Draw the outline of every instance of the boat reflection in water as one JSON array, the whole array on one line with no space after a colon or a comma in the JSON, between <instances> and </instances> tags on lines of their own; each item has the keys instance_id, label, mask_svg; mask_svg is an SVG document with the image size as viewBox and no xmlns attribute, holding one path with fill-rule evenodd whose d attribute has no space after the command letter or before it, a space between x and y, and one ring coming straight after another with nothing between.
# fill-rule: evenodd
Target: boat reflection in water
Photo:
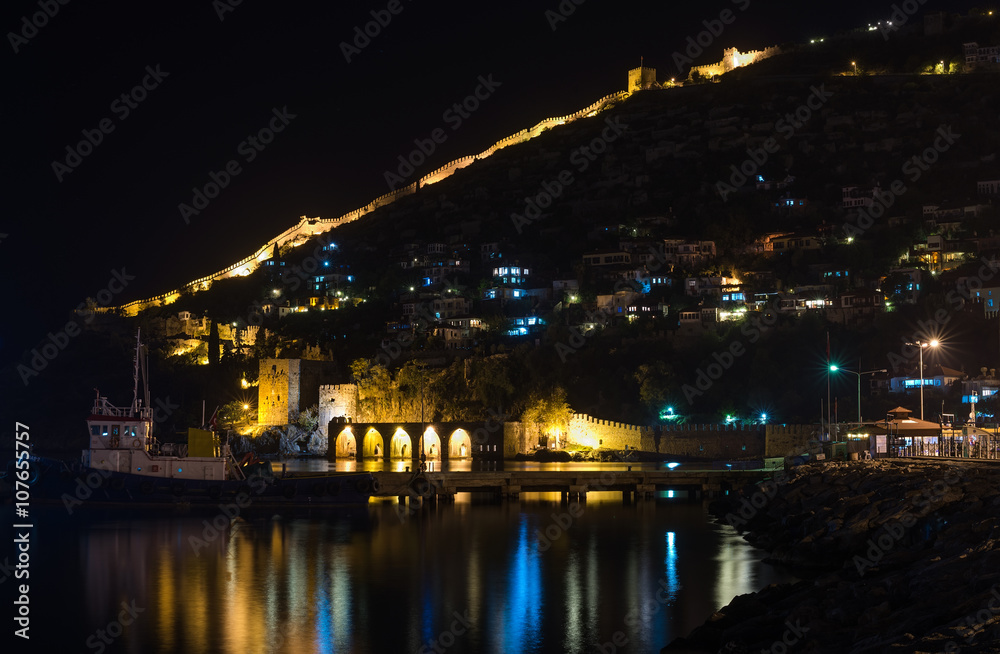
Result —
<instances>
[{"instance_id":1,"label":"boat reflection in water","mask_svg":"<svg viewBox=\"0 0 1000 654\"><path fill-rule=\"evenodd\" d=\"M39 512L33 537L51 583L34 591L40 600L38 645L58 651L88 650L87 639L117 619L125 602L143 609L108 651L175 652L417 652L434 644L448 652L594 652L595 646L627 639L630 651L654 651L694 628L734 597L789 577L759 562L760 555L730 530L708 520L700 503L661 500L622 505L620 494L594 493L580 509L558 502L558 494L524 494L520 502L499 503L460 493L455 501L413 510L386 499L359 509L324 509L322 513L247 513L232 524L212 513L148 514ZM66 620L68 598L82 607Z\"/></svg>"}]
</instances>

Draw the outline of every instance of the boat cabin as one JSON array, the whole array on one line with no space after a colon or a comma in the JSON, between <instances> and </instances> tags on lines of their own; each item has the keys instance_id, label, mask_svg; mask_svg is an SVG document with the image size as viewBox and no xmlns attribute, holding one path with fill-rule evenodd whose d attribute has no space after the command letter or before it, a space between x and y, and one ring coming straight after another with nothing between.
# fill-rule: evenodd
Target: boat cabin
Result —
<instances>
[{"instance_id":1,"label":"boat cabin","mask_svg":"<svg viewBox=\"0 0 1000 654\"><path fill-rule=\"evenodd\" d=\"M201 446L198 453L209 456L194 456L164 455L152 433L152 411L150 407L135 406L124 408L114 406L98 394L88 420L89 446L82 454L82 461L85 466L95 469L153 477L176 479L223 480L227 478L227 454L221 451L213 435L207 449Z\"/></svg>"}]
</instances>

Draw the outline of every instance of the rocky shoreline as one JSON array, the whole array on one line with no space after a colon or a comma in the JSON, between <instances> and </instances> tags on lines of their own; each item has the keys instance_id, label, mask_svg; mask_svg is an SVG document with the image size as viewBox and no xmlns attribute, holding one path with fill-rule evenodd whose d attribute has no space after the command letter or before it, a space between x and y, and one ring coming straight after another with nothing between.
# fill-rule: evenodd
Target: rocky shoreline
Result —
<instances>
[{"instance_id":1,"label":"rocky shoreline","mask_svg":"<svg viewBox=\"0 0 1000 654\"><path fill-rule=\"evenodd\" d=\"M748 541L770 553L764 561L788 566L803 582L771 586L758 592L738 597L685 638L677 639L660 651L664 653L825 652L852 654L883 652L1000 652L1000 464L983 461L929 459L807 464L713 503L712 511L720 521L737 527Z\"/></svg>"}]
</instances>

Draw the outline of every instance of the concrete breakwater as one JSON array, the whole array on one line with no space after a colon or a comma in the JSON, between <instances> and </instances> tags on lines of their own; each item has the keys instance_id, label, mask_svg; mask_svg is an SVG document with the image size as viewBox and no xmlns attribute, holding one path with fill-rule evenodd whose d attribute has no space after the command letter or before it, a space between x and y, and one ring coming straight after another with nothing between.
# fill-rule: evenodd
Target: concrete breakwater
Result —
<instances>
[{"instance_id":1,"label":"concrete breakwater","mask_svg":"<svg viewBox=\"0 0 1000 654\"><path fill-rule=\"evenodd\" d=\"M812 464L801 466L713 503L712 510L720 521L735 526L749 542L770 552L767 561L789 566L804 581L771 587L736 598L688 636L670 643L662 652L834 652L841 653L908 652L1000 652L1000 466L983 462L902 459L867 462Z\"/></svg>"}]
</instances>

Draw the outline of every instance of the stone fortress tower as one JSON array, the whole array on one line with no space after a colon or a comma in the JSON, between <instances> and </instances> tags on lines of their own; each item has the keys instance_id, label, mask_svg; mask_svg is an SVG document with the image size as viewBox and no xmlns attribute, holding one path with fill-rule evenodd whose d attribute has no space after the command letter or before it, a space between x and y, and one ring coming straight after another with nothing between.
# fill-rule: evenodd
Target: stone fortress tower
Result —
<instances>
[{"instance_id":1,"label":"stone fortress tower","mask_svg":"<svg viewBox=\"0 0 1000 654\"><path fill-rule=\"evenodd\" d=\"M321 379L327 372L328 362L295 359L261 359L259 365L258 408L258 425L275 426L290 424L300 412L315 403Z\"/></svg>"},{"instance_id":2,"label":"stone fortress tower","mask_svg":"<svg viewBox=\"0 0 1000 654\"><path fill-rule=\"evenodd\" d=\"M319 429L325 436L329 437L328 428L330 421L336 418L343 418L345 422L351 422L357 419L357 404L358 390L356 384L342 384L338 385L320 385L319 390Z\"/></svg>"},{"instance_id":3,"label":"stone fortress tower","mask_svg":"<svg viewBox=\"0 0 1000 654\"><path fill-rule=\"evenodd\" d=\"M627 90L631 92L648 89L656 83L656 69L654 68L641 66L628 71L628 85Z\"/></svg>"}]
</instances>

